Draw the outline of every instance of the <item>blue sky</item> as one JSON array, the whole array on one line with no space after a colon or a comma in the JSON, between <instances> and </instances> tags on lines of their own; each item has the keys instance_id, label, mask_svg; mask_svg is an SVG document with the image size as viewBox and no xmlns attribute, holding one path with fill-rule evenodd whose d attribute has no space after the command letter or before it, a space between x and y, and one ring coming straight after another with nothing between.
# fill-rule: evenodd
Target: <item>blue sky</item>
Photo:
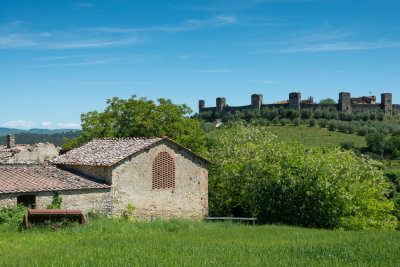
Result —
<instances>
[{"instance_id":1,"label":"blue sky","mask_svg":"<svg viewBox=\"0 0 400 267\"><path fill-rule=\"evenodd\" d=\"M303 98L313 96L316 101L329 97L337 99L340 91L349 91L354 96L376 94L379 100L382 92L393 92L393 103L400 103L400 1L370 0L359 1L325 0L257 0L173 1L24 1L2 0L0 4L0 126L20 128L79 128L81 113L106 108L105 99L113 97L128 98L133 94L155 100L161 97L172 99L174 103L186 103L197 113L198 99L204 99L207 106L214 106L216 97L226 97L229 105L249 105L251 93L264 94L264 104L287 99L290 92L301 91Z\"/></svg>"}]
</instances>

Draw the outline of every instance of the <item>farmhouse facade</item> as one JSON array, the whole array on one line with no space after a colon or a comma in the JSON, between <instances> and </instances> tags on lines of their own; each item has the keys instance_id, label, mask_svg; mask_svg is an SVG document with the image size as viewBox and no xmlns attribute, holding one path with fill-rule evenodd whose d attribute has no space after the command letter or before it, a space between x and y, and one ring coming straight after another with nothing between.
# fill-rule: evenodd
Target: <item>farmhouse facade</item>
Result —
<instances>
[{"instance_id":1,"label":"farmhouse facade","mask_svg":"<svg viewBox=\"0 0 400 267\"><path fill-rule=\"evenodd\" d=\"M31 201L38 208L44 208L51 203L56 190L63 199L62 208L80 209L86 213L93 211L106 213L110 216L121 216L126 209L127 205L131 204L136 207L134 214L138 219L161 218L172 218L201 219L208 214L208 160L198 155L166 137L158 138L112 138L96 139L81 147L72 150L52 160L52 165L48 166L35 165L0 165L0 207L14 205Z\"/></svg>"}]
</instances>

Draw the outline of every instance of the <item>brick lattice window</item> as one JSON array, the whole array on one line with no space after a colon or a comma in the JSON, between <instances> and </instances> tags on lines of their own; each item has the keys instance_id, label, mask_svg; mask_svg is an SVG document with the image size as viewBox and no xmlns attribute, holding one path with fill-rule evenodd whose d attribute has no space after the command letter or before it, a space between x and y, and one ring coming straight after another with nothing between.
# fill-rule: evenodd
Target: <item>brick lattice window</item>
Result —
<instances>
[{"instance_id":1,"label":"brick lattice window","mask_svg":"<svg viewBox=\"0 0 400 267\"><path fill-rule=\"evenodd\" d=\"M174 160L171 155L167 152L159 152L155 158L152 165L152 189L168 189L175 188L175 165Z\"/></svg>"}]
</instances>

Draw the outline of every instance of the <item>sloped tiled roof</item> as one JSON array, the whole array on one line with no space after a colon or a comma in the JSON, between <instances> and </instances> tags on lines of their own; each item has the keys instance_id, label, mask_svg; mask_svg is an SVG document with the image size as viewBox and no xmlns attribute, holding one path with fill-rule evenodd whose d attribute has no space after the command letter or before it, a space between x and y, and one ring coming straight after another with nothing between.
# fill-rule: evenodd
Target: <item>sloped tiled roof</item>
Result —
<instances>
[{"instance_id":1,"label":"sloped tiled roof","mask_svg":"<svg viewBox=\"0 0 400 267\"><path fill-rule=\"evenodd\" d=\"M0 194L11 193L38 192L54 191L73 190L95 189L106 188L110 188L110 186L78 174L72 173L53 166L30 165L0 165Z\"/></svg>"},{"instance_id":2,"label":"sloped tiled roof","mask_svg":"<svg viewBox=\"0 0 400 267\"><path fill-rule=\"evenodd\" d=\"M165 140L185 150L189 153L208 163L209 161L206 159L166 137L155 137L153 138L106 138L96 139L80 147L74 149L58 157L51 162L55 164L66 165L100 166L112 166L125 158L146 148L160 141Z\"/></svg>"}]
</instances>

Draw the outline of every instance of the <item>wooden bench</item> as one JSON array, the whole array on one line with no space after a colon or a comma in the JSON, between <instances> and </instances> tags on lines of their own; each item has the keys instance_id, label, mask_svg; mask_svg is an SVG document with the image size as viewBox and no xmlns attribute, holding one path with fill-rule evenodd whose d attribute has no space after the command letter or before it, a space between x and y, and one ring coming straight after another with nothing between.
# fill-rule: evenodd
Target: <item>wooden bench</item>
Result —
<instances>
[{"instance_id":1,"label":"wooden bench","mask_svg":"<svg viewBox=\"0 0 400 267\"><path fill-rule=\"evenodd\" d=\"M82 212L81 210L53 209L28 209L28 214L24 215L23 223L26 229L27 228L28 228L30 223L37 222L51 221L53 220L57 221L61 220L65 218L70 220L79 221L80 224L85 224L86 222L86 218Z\"/></svg>"}]
</instances>

